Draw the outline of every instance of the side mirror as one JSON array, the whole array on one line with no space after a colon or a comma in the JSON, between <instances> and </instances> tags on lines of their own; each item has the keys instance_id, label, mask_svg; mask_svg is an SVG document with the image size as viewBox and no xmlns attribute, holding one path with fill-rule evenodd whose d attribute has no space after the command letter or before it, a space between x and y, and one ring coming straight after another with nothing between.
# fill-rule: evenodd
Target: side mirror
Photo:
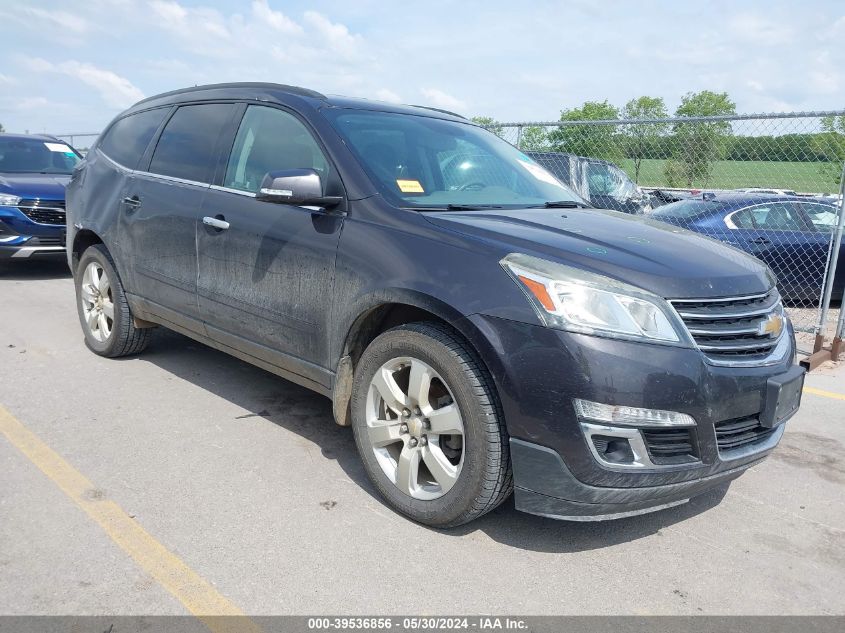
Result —
<instances>
[{"instance_id":1,"label":"side mirror","mask_svg":"<svg viewBox=\"0 0 845 633\"><path fill-rule=\"evenodd\" d=\"M320 175L313 169L293 169L281 171L269 172L263 179L255 199L270 202L300 206L316 206L326 208L332 208L337 206L342 202L342 198L338 196L323 196L323 189Z\"/></svg>"}]
</instances>

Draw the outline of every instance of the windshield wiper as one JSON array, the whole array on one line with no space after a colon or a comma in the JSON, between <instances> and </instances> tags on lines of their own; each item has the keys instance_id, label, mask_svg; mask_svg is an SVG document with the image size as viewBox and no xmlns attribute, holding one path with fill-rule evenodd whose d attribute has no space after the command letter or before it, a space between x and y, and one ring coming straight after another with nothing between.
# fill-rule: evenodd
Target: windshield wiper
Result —
<instances>
[{"instance_id":1,"label":"windshield wiper","mask_svg":"<svg viewBox=\"0 0 845 633\"><path fill-rule=\"evenodd\" d=\"M490 204L486 205L480 204L446 204L446 210L452 210L456 211L467 210L477 210L500 209L504 208L500 205L494 205Z\"/></svg>"},{"instance_id":2,"label":"windshield wiper","mask_svg":"<svg viewBox=\"0 0 845 633\"><path fill-rule=\"evenodd\" d=\"M561 200L557 201L548 201L543 204L543 208L590 208L589 206L581 202L569 200Z\"/></svg>"},{"instance_id":3,"label":"windshield wiper","mask_svg":"<svg viewBox=\"0 0 845 633\"><path fill-rule=\"evenodd\" d=\"M425 211L466 211L481 210L500 209L505 208L501 205L450 204L444 206L420 207L403 207L410 210Z\"/></svg>"}]
</instances>

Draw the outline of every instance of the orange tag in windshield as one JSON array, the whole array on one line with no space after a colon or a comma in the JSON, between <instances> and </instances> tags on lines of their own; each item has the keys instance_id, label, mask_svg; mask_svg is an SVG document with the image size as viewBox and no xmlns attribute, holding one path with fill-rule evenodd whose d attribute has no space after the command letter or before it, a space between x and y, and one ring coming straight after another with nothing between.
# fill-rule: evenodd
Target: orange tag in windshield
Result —
<instances>
[{"instance_id":1,"label":"orange tag in windshield","mask_svg":"<svg viewBox=\"0 0 845 633\"><path fill-rule=\"evenodd\" d=\"M425 193L422 184L417 180L397 179L396 183L398 187L402 193Z\"/></svg>"}]
</instances>

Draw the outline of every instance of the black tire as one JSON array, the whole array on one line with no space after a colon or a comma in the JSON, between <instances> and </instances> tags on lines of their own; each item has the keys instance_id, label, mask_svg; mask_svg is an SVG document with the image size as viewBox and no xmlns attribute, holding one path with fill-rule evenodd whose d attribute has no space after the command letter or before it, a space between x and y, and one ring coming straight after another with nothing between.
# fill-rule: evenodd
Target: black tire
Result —
<instances>
[{"instance_id":1,"label":"black tire","mask_svg":"<svg viewBox=\"0 0 845 633\"><path fill-rule=\"evenodd\" d=\"M351 403L353 433L366 471L370 479L389 505L397 511L420 523L439 528L454 527L468 522L496 508L511 494L513 485L508 439L501 410L492 379L474 352L454 330L438 323L423 322L399 326L381 334L365 350L356 368ZM367 394L376 371L393 358L409 357L423 361L443 377L461 413L464 427L463 465L454 485L439 498L428 500L417 499L401 491L380 466L369 441L366 414Z\"/></svg>"},{"instance_id":2,"label":"black tire","mask_svg":"<svg viewBox=\"0 0 845 633\"><path fill-rule=\"evenodd\" d=\"M83 252L74 275L78 314L84 335L87 347L100 356L112 358L138 354L147 346L150 336L150 328L135 328L122 284L108 250L101 244L94 244ZM96 338L87 324L84 311L82 290L84 270L92 263L96 263L108 276L110 284L110 298L114 307L111 331L107 338L101 341Z\"/></svg>"}]
</instances>

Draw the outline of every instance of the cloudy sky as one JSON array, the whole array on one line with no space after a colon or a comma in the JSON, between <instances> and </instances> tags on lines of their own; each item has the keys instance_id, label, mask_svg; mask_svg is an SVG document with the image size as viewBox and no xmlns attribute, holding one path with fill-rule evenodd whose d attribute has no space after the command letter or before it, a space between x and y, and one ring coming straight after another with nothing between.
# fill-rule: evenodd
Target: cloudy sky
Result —
<instances>
[{"instance_id":1,"label":"cloudy sky","mask_svg":"<svg viewBox=\"0 0 845 633\"><path fill-rule=\"evenodd\" d=\"M845 108L845 4L841 0L684 2L649 0L630 2L606 0L449 1L397 2L370 0L239 0L0 0L0 121L7 130L60 133L98 131L118 112L145 96L194 84L255 80L303 85L323 92L442 107L467 115L489 115L501 120L555 120L561 109L604 98L617 105L644 94L664 97L671 111L685 92L706 89L729 92L741 112Z\"/></svg>"}]
</instances>

